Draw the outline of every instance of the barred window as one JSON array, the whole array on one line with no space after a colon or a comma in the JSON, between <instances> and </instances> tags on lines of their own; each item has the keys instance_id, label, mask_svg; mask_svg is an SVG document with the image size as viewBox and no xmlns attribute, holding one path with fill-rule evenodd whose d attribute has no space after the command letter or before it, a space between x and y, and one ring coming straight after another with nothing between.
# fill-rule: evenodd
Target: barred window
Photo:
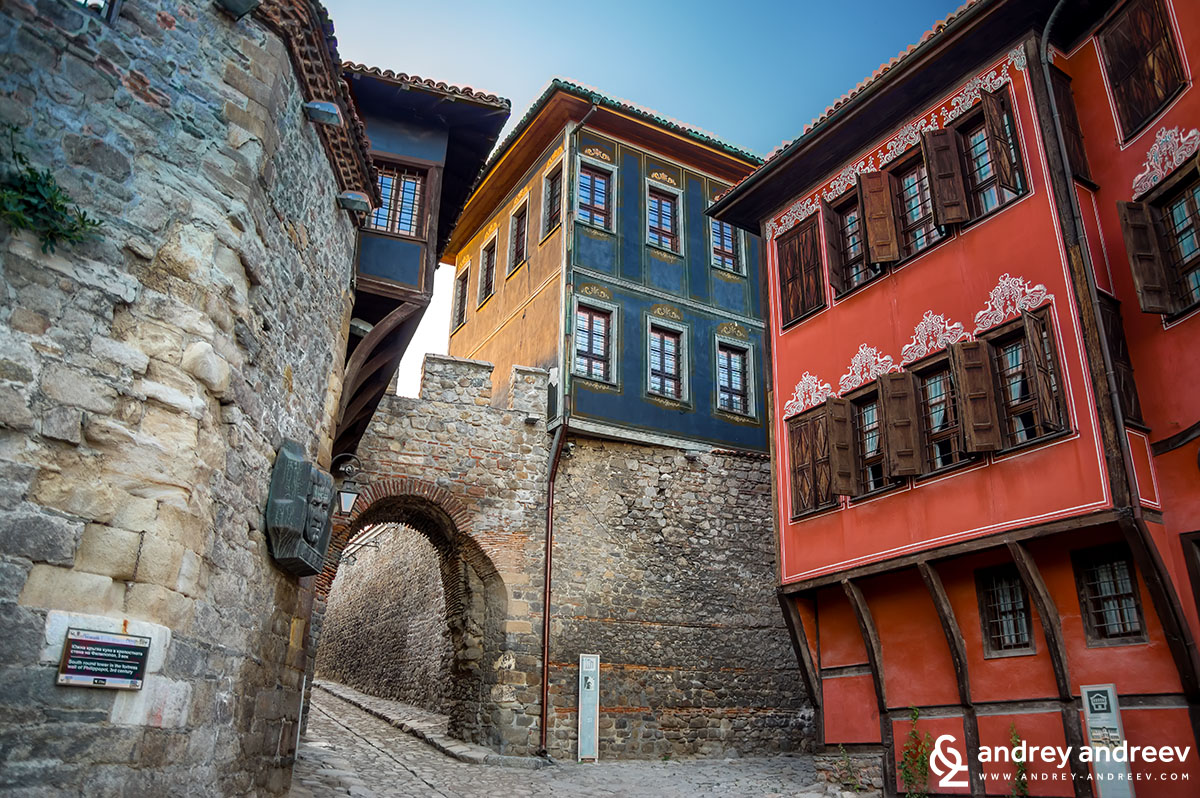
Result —
<instances>
[{"instance_id":1,"label":"barred window","mask_svg":"<svg viewBox=\"0 0 1200 798\"><path fill-rule=\"evenodd\" d=\"M650 188L648 192L647 207L648 241L652 244L674 251L678 251L678 237L677 230L678 224L677 213L678 201L675 195Z\"/></svg>"},{"instance_id":2,"label":"barred window","mask_svg":"<svg viewBox=\"0 0 1200 798\"><path fill-rule=\"evenodd\" d=\"M1046 321L1042 315L1026 314L1021 327L992 341L1000 392L1000 416L1007 445L1018 445L1062 429L1061 399L1053 347Z\"/></svg>"},{"instance_id":3,"label":"barred window","mask_svg":"<svg viewBox=\"0 0 1200 798\"><path fill-rule=\"evenodd\" d=\"M877 393L854 403L854 414L859 476L858 484L861 493L866 493L885 487L887 483L885 473L883 434L879 399Z\"/></svg>"},{"instance_id":4,"label":"barred window","mask_svg":"<svg viewBox=\"0 0 1200 798\"><path fill-rule=\"evenodd\" d=\"M968 166L966 174L976 216L981 216L1016 198L1017 194L999 185L998 178L989 149L986 127L982 120L977 125L967 130L963 135ZM999 144L1008 148L1011 144L1006 141Z\"/></svg>"},{"instance_id":5,"label":"barred window","mask_svg":"<svg viewBox=\"0 0 1200 798\"><path fill-rule=\"evenodd\" d=\"M842 267L845 275L844 282L845 291L867 282L882 273L882 265L870 262L866 256L866 247L860 206L856 197L853 201L842 206L836 211L838 226L838 246L840 250Z\"/></svg>"},{"instance_id":6,"label":"barred window","mask_svg":"<svg viewBox=\"0 0 1200 798\"><path fill-rule=\"evenodd\" d=\"M611 329L611 312L582 305L577 306L575 321L575 373L585 377L606 381L610 379L609 357Z\"/></svg>"},{"instance_id":7,"label":"barred window","mask_svg":"<svg viewBox=\"0 0 1200 798\"><path fill-rule=\"evenodd\" d=\"M677 399L682 397L682 382L680 370L681 333L652 325L649 332L649 381L648 386L651 393Z\"/></svg>"},{"instance_id":8,"label":"barred window","mask_svg":"<svg viewBox=\"0 0 1200 798\"><path fill-rule=\"evenodd\" d=\"M718 405L720 409L742 414L749 414L749 395L747 379L747 350L724 344L718 344Z\"/></svg>"},{"instance_id":9,"label":"barred window","mask_svg":"<svg viewBox=\"0 0 1200 798\"><path fill-rule=\"evenodd\" d=\"M418 237L422 234L422 210L424 173L409 168L384 166L379 168L379 189L382 201L381 205L371 213L367 220L367 228L375 230Z\"/></svg>"},{"instance_id":10,"label":"barred window","mask_svg":"<svg viewBox=\"0 0 1200 798\"><path fill-rule=\"evenodd\" d=\"M454 301L452 331L465 323L466 319L468 282L469 269L464 269L455 279Z\"/></svg>"},{"instance_id":11,"label":"barred window","mask_svg":"<svg viewBox=\"0 0 1200 798\"><path fill-rule=\"evenodd\" d=\"M906 256L910 256L930 246L942 237L942 230L934 222L933 205L925 163L918 161L898 174L900 189L898 198L899 202L904 252Z\"/></svg>"},{"instance_id":12,"label":"barred window","mask_svg":"<svg viewBox=\"0 0 1200 798\"><path fill-rule=\"evenodd\" d=\"M578 199L578 213L580 220L606 229L610 228L610 193L611 173L599 169L585 164L580 168Z\"/></svg>"},{"instance_id":13,"label":"barred window","mask_svg":"<svg viewBox=\"0 0 1200 798\"><path fill-rule=\"evenodd\" d=\"M1169 246L1170 258L1173 267L1171 276L1175 293L1182 305L1187 306L1200 301L1200 238L1197 233L1200 226L1200 180L1187 187L1178 195L1167 202L1164 220Z\"/></svg>"},{"instance_id":14,"label":"barred window","mask_svg":"<svg viewBox=\"0 0 1200 798\"><path fill-rule=\"evenodd\" d=\"M1096 643L1117 642L1138 642L1146 638L1134 567L1127 547L1123 543L1074 552L1072 556L1082 615L1089 640Z\"/></svg>"},{"instance_id":15,"label":"barred window","mask_svg":"<svg viewBox=\"0 0 1200 798\"><path fill-rule=\"evenodd\" d=\"M1027 594L1016 567L1012 564L977 571L975 575L983 634L985 656L1000 656L1033 653L1031 609Z\"/></svg>"},{"instance_id":16,"label":"barred window","mask_svg":"<svg viewBox=\"0 0 1200 798\"><path fill-rule=\"evenodd\" d=\"M521 207L511 219L511 255L508 269L510 274L527 259L528 204Z\"/></svg>"},{"instance_id":17,"label":"barred window","mask_svg":"<svg viewBox=\"0 0 1200 798\"><path fill-rule=\"evenodd\" d=\"M738 254L737 235L732 225L712 218L711 223L712 247L712 262L713 266L734 272L741 273Z\"/></svg>"},{"instance_id":18,"label":"barred window","mask_svg":"<svg viewBox=\"0 0 1200 798\"><path fill-rule=\"evenodd\" d=\"M496 255L496 243L494 239L482 250L481 257L479 295L479 305L493 294L495 285Z\"/></svg>"},{"instance_id":19,"label":"barred window","mask_svg":"<svg viewBox=\"0 0 1200 798\"><path fill-rule=\"evenodd\" d=\"M550 175L546 179L544 188L545 204L544 214L543 235L547 234L561 223L562 166L560 166Z\"/></svg>"},{"instance_id":20,"label":"barred window","mask_svg":"<svg viewBox=\"0 0 1200 798\"><path fill-rule=\"evenodd\" d=\"M920 374L920 399L925 448L926 472L952 466L964 458L961 429L959 422L954 385L948 364L943 364L940 368Z\"/></svg>"}]
</instances>

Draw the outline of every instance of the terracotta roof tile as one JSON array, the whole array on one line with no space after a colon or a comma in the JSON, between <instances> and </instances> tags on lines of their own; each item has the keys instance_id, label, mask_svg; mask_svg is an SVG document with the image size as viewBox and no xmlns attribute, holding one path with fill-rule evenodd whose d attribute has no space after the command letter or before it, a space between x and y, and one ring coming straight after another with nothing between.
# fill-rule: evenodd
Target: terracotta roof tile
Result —
<instances>
[{"instance_id":1,"label":"terracotta roof tile","mask_svg":"<svg viewBox=\"0 0 1200 798\"><path fill-rule=\"evenodd\" d=\"M468 87L462 87L418 76L347 61L343 63L343 68L348 71L381 79L398 85L413 86L429 91L507 109L511 109L511 101L495 94Z\"/></svg>"}]
</instances>

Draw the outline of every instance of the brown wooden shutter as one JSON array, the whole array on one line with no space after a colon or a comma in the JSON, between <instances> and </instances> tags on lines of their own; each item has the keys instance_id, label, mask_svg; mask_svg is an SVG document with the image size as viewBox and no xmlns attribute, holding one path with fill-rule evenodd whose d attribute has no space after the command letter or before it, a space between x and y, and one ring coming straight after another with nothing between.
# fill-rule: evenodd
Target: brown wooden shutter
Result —
<instances>
[{"instance_id":1,"label":"brown wooden shutter","mask_svg":"<svg viewBox=\"0 0 1200 798\"><path fill-rule=\"evenodd\" d=\"M1022 319L1025 331L1026 344L1034 370L1033 381L1040 421L1046 430L1060 430L1063 426L1056 388L1057 382L1054 375L1052 361L1047 350L1049 343L1045 318L1022 310Z\"/></svg>"},{"instance_id":2,"label":"brown wooden shutter","mask_svg":"<svg viewBox=\"0 0 1200 798\"><path fill-rule=\"evenodd\" d=\"M1166 267L1153 221L1152 210L1147 203L1118 202L1119 215L1134 282L1142 311L1150 313L1172 313L1174 308L1170 293Z\"/></svg>"},{"instance_id":3,"label":"brown wooden shutter","mask_svg":"<svg viewBox=\"0 0 1200 798\"><path fill-rule=\"evenodd\" d=\"M853 426L852 419L853 408L849 400L836 397L832 397L826 400L826 408L832 492L836 494L849 496L858 495Z\"/></svg>"},{"instance_id":4,"label":"brown wooden shutter","mask_svg":"<svg viewBox=\"0 0 1200 798\"><path fill-rule=\"evenodd\" d=\"M842 259L842 230L841 215L822 199L821 204L821 216L824 224L825 250L830 284L837 296L846 291L846 278L844 266Z\"/></svg>"},{"instance_id":5,"label":"brown wooden shutter","mask_svg":"<svg viewBox=\"0 0 1200 798\"><path fill-rule=\"evenodd\" d=\"M779 277L782 314L782 322L785 326L801 315L800 266L800 251L799 230L792 230L778 240Z\"/></svg>"},{"instance_id":6,"label":"brown wooden shutter","mask_svg":"<svg viewBox=\"0 0 1200 798\"><path fill-rule=\"evenodd\" d=\"M1005 103L1000 94L983 90L981 94L982 105L984 113L986 137L993 168L997 175L999 185L1016 193L1020 192L1017 164L1014 159L1004 121L1006 112Z\"/></svg>"},{"instance_id":7,"label":"brown wooden shutter","mask_svg":"<svg viewBox=\"0 0 1200 798\"><path fill-rule=\"evenodd\" d=\"M893 262L900 260L899 229L895 205L896 199L891 175L884 172L868 172L858 174L858 186L860 206L865 223L865 229L868 248L867 260L874 263Z\"/></svg>"},{"instance_id":8,"label":"brown wooden shutter","mask_svg":"<svg viewBox=\"0 0 1200 798\"><path fill-rule=\"evenodd\" d=\"M911 372L900 372L881 375L880 380L883 417L885 428L885 444L887 471L889 477L913 476L921 473L920 456L919 421L916 380Z\"/></svg>"},{"instance_id":9,"label":"brown wooden shutter","mask_svg":"<svg viewBox=\"0 0 1200 798\"><path fill-rule=\"evenodd\" d=\"M963 174L960 142L958 133L951 128L924 132L921 144L930 182L935 220L940 225L967 222L970 217Z\"/></svg>"},{"instance_id":10,"label":"brown wooden shutter","mask_svg":"<svg viewBox=\"0 0 1200 798\"><path fill-rule=\"evenodd\" d=\"M1002 448L1002 439L997 410L997 400L992 370L992 355L987 340L961 342L951 345L950 353L965 447L968 452L990 452Z\"/></svg>"},{"instance_id":11,"label":"brown wooden shutter","mask_svg":"<svg viewBox=\"0 0 1200 798\"><path fill-rule=\"evenodd\" d=\"M827 414L823 411L811 413L809 417L810 441L812 456L812 463L814 499L814 507L822 507L832 504L835 500L831 485L831 468L829 452L829 438L827 430Z\"/></svg>"},{"instance_id":12,"label":"brown wooden shutter","mask_svg":"<svg viewBox=\"0 0 1200 798\"><path fill-rule=\"evenodd\" d=\"M801 275L800 306L800 314L806 313L824 305L825 295L817 217L813 216L803 224L799 239L799 251Z\"/></svg>"},{"instance_id":13,"label":"brown wooden shutter","mask_svg":"<svg viewBox=\"0 0 1200 798\"><path fill-rule=\"evenodd\" d=\"M792 498L792 514L796 515L813 507L812 461L810 452L811 444L811 425L802 419L791 419L788 423L790 454Z\"/></svg>"}]
</instances>

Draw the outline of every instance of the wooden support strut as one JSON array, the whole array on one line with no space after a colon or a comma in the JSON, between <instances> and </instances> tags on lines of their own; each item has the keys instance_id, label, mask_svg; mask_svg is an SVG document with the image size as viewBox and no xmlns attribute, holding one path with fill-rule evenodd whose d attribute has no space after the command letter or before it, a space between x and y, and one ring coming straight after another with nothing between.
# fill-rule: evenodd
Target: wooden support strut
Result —
<instances>
[{"instance_id":1,"label":"wooden support strut","mask_svg":"<svg viewBox=\"0 0 1200 798\"><path fill-rule=\"evenodd\" d=\"M977 717L971 695L965 641L940 576L933 566L923 561L918 564L918 569L937 611L952 659L963 716L964 735L971 795L981 797L987 794L979 754L980 741Z\"/></svg>"},{"instance_id":2,"label":"wooden support strut","mask_svg":"<svg viewBox=\"0 0 1200 798\"><path fill-rule=\"evenodd\" d=\"M799 597L785 595L781 592L777 592L778 598L802 675L814 708L815 720L819 744L824 745L823 704L821 677L813 658L809 645L802 618L795 604Z\"/></svg>"},{"instance_id":3,"label":"wooden support strut","mask_svg":"<svg viewBox=\"0 0 1200 798\"><path fill-rule=\"evenodd\" d=\"M887 798L893 798L898 790L892 722L889 716L883 670L882 651L877 629L872 615L860 588L848 579L844 579L841 583L844 591L852 607L862 635L872 676L878 707L883 754L884 794Z\"/></svg>"}]
</instances>

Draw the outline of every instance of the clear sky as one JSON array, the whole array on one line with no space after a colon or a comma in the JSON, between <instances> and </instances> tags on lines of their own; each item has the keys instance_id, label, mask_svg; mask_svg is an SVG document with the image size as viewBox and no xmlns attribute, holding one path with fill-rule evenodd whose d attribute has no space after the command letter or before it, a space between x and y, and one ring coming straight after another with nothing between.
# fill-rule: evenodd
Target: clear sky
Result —
<instances>
[{"instance_id":1,"label":"clear sky","mask_svg":"<svg viewBox=\"0 0 1200 798\"><path fill-rule=\"evenodd\" d=\"M512 101L512 126L553 76L567 77L717 135L728 142L764 155L799 134L804 125L959 6L964 0L805 0L773 3L756 0L669 2L615 0L605 3L453 0L438 2L398 2L394 0L324 0L334 22L341 57L345 59L496 93ZM446 352L453 275L448 267L439 268L432 303L400 367L399 393L415 396L425 352Z\"/></svg>"}]
</instances>

